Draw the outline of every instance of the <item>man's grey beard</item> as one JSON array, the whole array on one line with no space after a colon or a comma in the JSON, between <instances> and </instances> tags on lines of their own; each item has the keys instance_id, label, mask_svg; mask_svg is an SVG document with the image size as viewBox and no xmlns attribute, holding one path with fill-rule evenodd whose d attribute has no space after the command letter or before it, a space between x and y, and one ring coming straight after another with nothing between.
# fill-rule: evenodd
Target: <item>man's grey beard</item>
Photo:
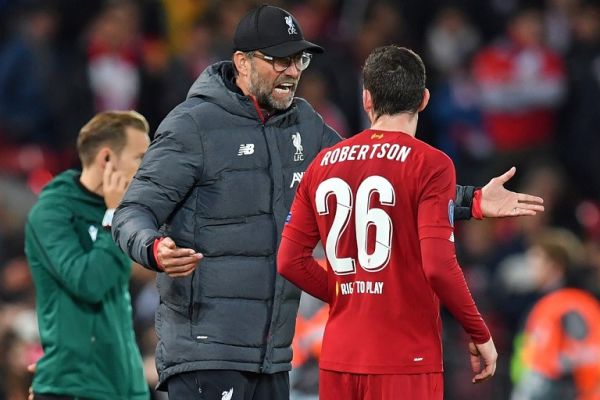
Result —
<instances>
[{"instance_id":1,"label":"man's grey beard","mask_svg":"<svg viewBox=\"0 0 600 400\"><path fill-rule=\"evenodd\" d=\"M280 111L285 110L290 107L295 93L295 89L290 91L290 95L289 100L277 100L272 95L274 88L279 82L275 82L273 86L271 86L258 75L256 68L253 68L250 74L249 93L256 97L256 99L259 105L264 108L271 111Z\"/></svg>"}]
</instances>

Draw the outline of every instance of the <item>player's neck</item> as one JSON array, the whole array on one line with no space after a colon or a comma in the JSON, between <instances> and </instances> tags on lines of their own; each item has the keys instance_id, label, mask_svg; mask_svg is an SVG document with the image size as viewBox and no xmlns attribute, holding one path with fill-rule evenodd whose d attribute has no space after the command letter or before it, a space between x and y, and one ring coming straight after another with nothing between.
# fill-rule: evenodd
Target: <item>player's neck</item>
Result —
<instances>
[{"instance_id":1,"label":"player's neck","mask_svg":"<svg viewBox=\"0 0 600 400\"><path fill-rule=\"evenodd\" d=\"M399 113L401 114L387 115L383 115L371 120L372 122L371 129L385 131L399 131L415 137L418 119L418 113L413 114L405 113Z\"/></svg>"},{"instance_id":2,"label":"player's neck","mask_svg":"<svg viewBox=\"0 0 600 400\"><path fill-rule=\"evenodd\" d=\"M80 179L81 184L88 190L103 197L103 190L102 186L103 182L101 173L97 172L97 168L93 167L84 167L81 174Z\"/></svg>"}]
</instances>

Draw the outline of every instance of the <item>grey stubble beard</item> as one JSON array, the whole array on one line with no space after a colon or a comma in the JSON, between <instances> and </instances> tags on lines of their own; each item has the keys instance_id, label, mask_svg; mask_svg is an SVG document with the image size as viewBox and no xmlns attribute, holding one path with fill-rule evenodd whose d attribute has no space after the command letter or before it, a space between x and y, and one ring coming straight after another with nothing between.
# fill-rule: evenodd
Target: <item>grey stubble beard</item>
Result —
<instances>
[{"instance_id":1,"label":"grey stubble beard","mask_svg":"<svg viewBox=\"0 0 600 400\"><path fill-rule=\"evenodd\" d=\"M274 98L273 93L274 88L279 82L276 81L272 86L259 76L256 68L252 68L250 76L249 92L256 97L256 99L259 105L269 110L277 111L281 111L289 108L293 100L295 92L295 89L290 93L289 100L278 100Z\"/></svg>"}]
</instances>

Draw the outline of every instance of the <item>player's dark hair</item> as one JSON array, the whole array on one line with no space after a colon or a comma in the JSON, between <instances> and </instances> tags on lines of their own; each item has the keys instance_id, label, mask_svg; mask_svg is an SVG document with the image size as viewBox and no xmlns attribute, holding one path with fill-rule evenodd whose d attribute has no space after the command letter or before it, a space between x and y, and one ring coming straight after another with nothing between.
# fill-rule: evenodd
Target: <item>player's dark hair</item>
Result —
<instances>
[{"instance_id":1,"label":"player's dark hair","mask_svg":"<svg viewBox=\"0 0 600 400\"><path fill-rule=\"evenodd\" d=\"M426 71L422 59L410 49L393 45L376 48L368 57L363 68L363 87L371 93L375 112L377 116L398 114L403 112L416 113L423 99L426 79Z\"/></svg>"}]
</instances>

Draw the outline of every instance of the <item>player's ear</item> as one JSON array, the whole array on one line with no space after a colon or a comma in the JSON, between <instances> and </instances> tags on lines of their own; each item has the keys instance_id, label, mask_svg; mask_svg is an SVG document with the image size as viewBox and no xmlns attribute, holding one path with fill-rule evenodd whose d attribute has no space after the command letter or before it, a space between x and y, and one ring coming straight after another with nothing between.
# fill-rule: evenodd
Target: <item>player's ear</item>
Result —
<instances>
[{"instance_id":1,"label":"player's ear","mask_svg":"<svg viewBox=\"0 0 600 400\"><path fill-rule=\"evenodd\" d=\"M368 90L363 88L362 97L363 103L363 107L364 111L368 114L373 108L373 103L371 94Z\"/></svg>"},{"instance_id":2,"label":"player's ear","mask_svg":"<svg viewBox=\"0 0 600 400\"><path fill-rule=\"evenodd\" d=\"M418 112L419 112L423 111L426 107L427 106L430 99L430 93L428 89L426 88L425 88L420 106L419 105Z\"/></svg>"}]
</instances>

